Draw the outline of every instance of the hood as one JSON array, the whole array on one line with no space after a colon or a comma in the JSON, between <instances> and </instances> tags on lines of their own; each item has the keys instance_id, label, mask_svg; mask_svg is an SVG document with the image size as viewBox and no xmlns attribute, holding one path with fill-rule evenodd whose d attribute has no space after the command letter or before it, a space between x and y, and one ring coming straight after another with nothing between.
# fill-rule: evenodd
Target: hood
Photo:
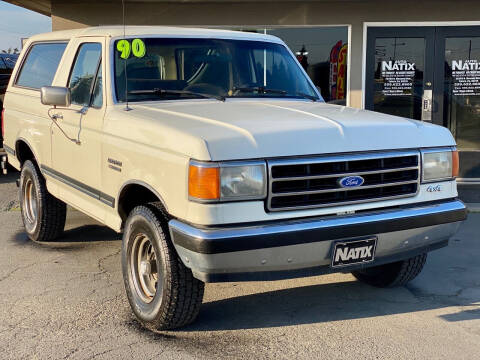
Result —
<instances>
[{"instance_id":1,"label":"hood","mask_svg":"<svg viewBox=\"0 0 480 360\"><path fill-rule=\"evenodd\" d=\"M226 160L308 155L427 147L456 145L452 136L446 128L426 123L378 113L335 105L305 101L287 100L234 99L223 102L210 100L188 101L153 102L132 104L133 111L127 113L131 116L158 124L154 127L169 145L188 156L202 160Z\"/></svg>"}]
</instances>

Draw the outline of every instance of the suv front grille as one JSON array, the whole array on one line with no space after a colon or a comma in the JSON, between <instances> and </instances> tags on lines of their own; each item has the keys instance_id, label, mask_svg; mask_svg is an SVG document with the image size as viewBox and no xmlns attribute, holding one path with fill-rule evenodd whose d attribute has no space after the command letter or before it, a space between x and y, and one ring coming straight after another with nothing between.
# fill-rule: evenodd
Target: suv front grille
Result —
<instances>
[{"instance_id":1,"label":"suv front grille","mask_svg":"<svg viewBox=\"0 0 480 360\"><path fill-rule=\"evenodd\" d=\"M267 210L275 211L334 206L364 202L371 202L381 200L412 196L416 195L419 189L420 179L420 156L418 151L403 151L398 152L359 154L332 156L325 157L288 159L277 159L268 161L269 177L269 193L267 201ZM340 186L340 180L349 176L360 176L365 180L361 186L347 188Z\"/></svg>"}]
</instances>

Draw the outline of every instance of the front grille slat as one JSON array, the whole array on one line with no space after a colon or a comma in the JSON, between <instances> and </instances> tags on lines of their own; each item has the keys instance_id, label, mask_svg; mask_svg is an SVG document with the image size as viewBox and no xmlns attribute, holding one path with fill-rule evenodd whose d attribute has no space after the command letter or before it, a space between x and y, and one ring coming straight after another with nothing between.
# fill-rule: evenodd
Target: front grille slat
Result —
<instances>
[{"instance_id":1,"label":"front grille slat","mask_svg":"<svg viewBox=\"0 0 480 360\"><path fill-rule=\"evenodd\" d=\"M420 158L418 150L401 152L358 154L323 157L279 160L269 160L269 195L267 201L267 210L272 211L291 210L309 208L343 205L362 202L369 202L416 195L419 189L420 179ZM339 180L348 176L361 176L365 180L361 186L346 188L340 186Z\"/></svg>"},{"instance_id":2,"label":"front grille slat","mask_svg":"<svg viewBox=\"0 0 480 360\"><path fill-rule=\"evenodd\" d=\"M412 167L398 168L390 169L386 169L371 171L364 171L344 173L338 173L323 175L310 176L288 177L283 178L281 177L272 179L272 182L285 181L309 180L318 179L329 178L344 177L349 176L353 174L358 175L362 175L360 176L371 174L380 174L410 170L417 170L419 166L410 166Z\"/></svg>"},{"instance_id":3,"label":"front grille slat","mask_svg":"<svg viewBox=\"0 0 480 360\"><path fill-rule=\"evenodd\" d=\"M359 188L342 188L342 191L353 191L361 189L382 188L390 186L402 185L416 183L418 182L415 180L413 181L396 182L373 185L362 186ZM275 196L284 196L303 195L307 195L323 193L334 192L339 192L339 189L327 189L325 190L300 191L294 192L280 192L275 194Z\"/></svg>"}]
</instances>

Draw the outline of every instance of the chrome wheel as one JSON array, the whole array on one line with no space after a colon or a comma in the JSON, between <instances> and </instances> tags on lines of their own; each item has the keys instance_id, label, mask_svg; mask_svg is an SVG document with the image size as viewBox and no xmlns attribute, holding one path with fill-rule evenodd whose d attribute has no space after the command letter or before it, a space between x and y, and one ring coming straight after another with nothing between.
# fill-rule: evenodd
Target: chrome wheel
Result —
<instances>
[{"instance_id":1,"label":"chrome wheel","mask_svg":"<svg viewBox=\"0 0 480 360\"><path fill-rule=\"evenodd\" d=\"M30 226L34 228L37 222L38 216L38 208L36 191L35 186L33 180L29 178L25 182L23 188L23 193L22 200L23 202L24 216Z\"/></svg>"},{"instance_id":2,"label":"chrome wheel","mask_svg":"<svg viewBox=\"0 0 480 360\"><path fill-rule=\"evenodd\" d=\"M141 233L136 235L133 243L130 260L130 269L136 292L145 303L150 303L156 295L157 291L161 291L161 284L159 290L159 270L157 266L157 256L152 243L146 234Z\"/></svg>"}]
</instances>

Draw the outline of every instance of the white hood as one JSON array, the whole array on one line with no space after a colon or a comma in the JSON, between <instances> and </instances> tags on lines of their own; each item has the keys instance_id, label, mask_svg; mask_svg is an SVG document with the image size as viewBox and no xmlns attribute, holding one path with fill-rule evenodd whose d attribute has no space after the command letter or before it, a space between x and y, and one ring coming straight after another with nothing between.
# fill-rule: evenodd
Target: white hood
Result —
<instances>
[{"instance_id":1,"label":"white hood","mask_svg":"<svg viewBox=\"0 0 480 360\"><path fill-rule=\"evenodd\" d=\"M368 111L321 103L291 100L258 100L236 99L223 102L210 100L198 101L162 101L132 104L133 111L128 112L130 125L133 117L140 119L137 125L141 126L142 120L158 124L159 134L166 135L171 129L177 138L168 140L170 146L176 147L187 156L202 158L207 151L211 160L227 160L353 152L379 150L401 149L455 145L453 137L446 128L426 123ZM194 147L178 143L190 141L196 139ZM203 149L194 150L200 146L207 146Z\"/></svg>"}]
</instances>

